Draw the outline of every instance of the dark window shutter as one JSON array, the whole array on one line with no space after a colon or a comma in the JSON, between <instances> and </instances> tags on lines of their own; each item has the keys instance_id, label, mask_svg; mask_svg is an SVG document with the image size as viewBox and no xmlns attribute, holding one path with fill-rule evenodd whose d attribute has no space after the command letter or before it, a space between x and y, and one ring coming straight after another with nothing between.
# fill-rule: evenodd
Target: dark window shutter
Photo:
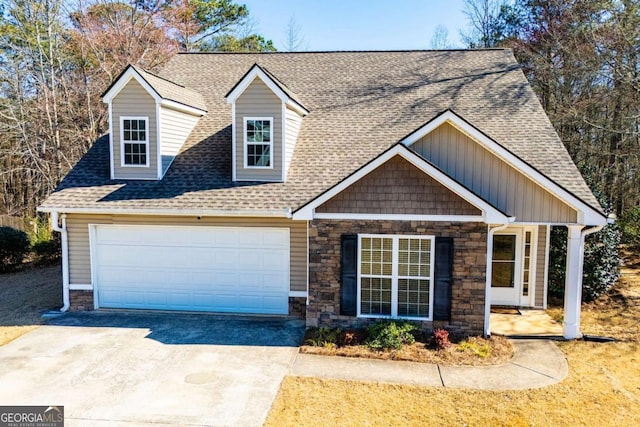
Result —
<instances>
[{"instance_id":1,"label":"dark window shutter","mask_svg":"<svg viewBox=\"0 0 640 427\"><path fill-rule=\"evenodd\" d=\"M435 243L435 275L434 298L434 320L450 320L451 314L452 285L453 273L453 238L437 237Z\"/></svg>"},{"instance_id":2,"label":"dark window shutter","mask_svg":"<svg viewBox=\"0 0 640 427\"><path fill-rule=\"evenodd\" d=\"M341 263L340 292L340 315L356 316L357 312L357 256L358 244L357 235L341 235L341 251L340 255Z\"/></svg>"}]
</instances>

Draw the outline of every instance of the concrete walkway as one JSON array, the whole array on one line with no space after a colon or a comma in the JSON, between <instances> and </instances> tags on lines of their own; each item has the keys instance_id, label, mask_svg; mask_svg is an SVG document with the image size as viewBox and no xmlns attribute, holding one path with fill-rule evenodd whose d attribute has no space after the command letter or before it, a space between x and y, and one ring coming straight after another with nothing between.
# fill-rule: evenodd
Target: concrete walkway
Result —
<instances>
[{"instance_id":1,"label":"concrete walkway","mask_svg":"<svg viewBox=\"0 0 640 427\"><path fill-rule=\"evenodd\" d=\"M568 375L568 365L564 355L553 342L546 340L527 340L512 340L515 350L514 357L507 364L481 367L467 366L454 366L394 361L325 356L298 353L291 370L291 375L358 381L396 383L436 387L461 388L488 390L521 390L545 387L560 382Z\"/></svg>"}]
</instances>

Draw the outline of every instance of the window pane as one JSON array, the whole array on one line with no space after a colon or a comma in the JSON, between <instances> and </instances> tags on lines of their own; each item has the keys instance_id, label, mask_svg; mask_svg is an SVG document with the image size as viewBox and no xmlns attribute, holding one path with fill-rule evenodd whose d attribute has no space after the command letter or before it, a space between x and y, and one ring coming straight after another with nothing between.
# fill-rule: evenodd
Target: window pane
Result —
<instances>
[{"instance_id":1,"label":"window pane","mask_svg":"<svg viewBox=\"0 0 640 427\"><path fill-rule=\"evenodd\" d=\"M385 278L361 278L361 314L386 315L391 315L391 279Z\"/></svg>"},{"instance_id":2,"label":"window pane","mask_svg":"<svg viewBox=\"0 0 640 427\"><path fill-rule=\"evenodd\" d=\"M493 258L495 260L515 260L516 242L516 235L494 235Z\"/></svg>"},{"instance_id":3,"label":"window pane","mask_svg":"<svg viewBox=\"0 0 640 427\"><path fill-rule=\"evenodd\" d=\"M130 130L131 127L130 120L123 120L123 126L125 130Z\"/></svg>"},{"instance_id":4,"label":"window pane","mask_svg":"<svg viewBox=\"0 0 640 427\"><path fill-rule=\"evenodd\" d=\"M403 279L399 279L398 284L398 315L406 317L428 317L429 313L429 280Z\"/></svg>"},{"instance_id":5,"label":"window pane","mask_svg":"<svg viewBox=\"0 0 640 427\"><path fill-rule=\"evenodd\" d=\"M491 280L492 287L514 288L515 268L515 262L495 262L495 260L492 264L492 282Z\"/></svg>"}]
</instances>

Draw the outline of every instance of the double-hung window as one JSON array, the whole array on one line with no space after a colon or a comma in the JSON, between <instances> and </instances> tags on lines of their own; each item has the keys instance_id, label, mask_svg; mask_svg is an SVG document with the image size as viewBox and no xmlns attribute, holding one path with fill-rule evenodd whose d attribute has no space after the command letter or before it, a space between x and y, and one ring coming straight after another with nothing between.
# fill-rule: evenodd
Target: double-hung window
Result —
<instances>
[{"instance_id":1,"label":"double-hung window","mask_svg":"<svg viewBox=\"0 0 640 427\"><path fill-rule=\"evenodd\" d=\"M149 166L149 140L148 117L121 117L120 123L121 135L121 151L122 155L121 166Z\"/></svg>"},{"instance_id":2,"label":"double-hung window","mask_svg":"<svg viewBox=\"0 0 640 427\"><path fill-rule=\"evenodd\" d=\"M359 235L358 302L358 315L364 317L398 317L428 320L432 319L434 269L434 258L433 254L435 238L431 236L376 235Z\"/></svg>"},{"instance_id":3,"label":"double-hung window","mask_svg":"<svg viewBox=\"0 0 640 427\"><path fill-rule=\"evenodd\" d=\"M273 118L248 117L244 119L244 145L245 149L244 164L245 168L273 168Z\"/></svg>"}]
</instances>

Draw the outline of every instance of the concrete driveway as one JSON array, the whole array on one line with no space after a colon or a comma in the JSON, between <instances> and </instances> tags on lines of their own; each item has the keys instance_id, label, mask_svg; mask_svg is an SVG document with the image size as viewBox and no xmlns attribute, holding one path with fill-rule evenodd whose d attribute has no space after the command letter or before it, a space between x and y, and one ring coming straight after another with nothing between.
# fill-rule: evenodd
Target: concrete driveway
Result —
<instances>
[{"instance_id":1,"label":"concrete driveway","mask_svg":"<svg viewBox=\"0 0 640 427\"><path fill-rule=\"evenodd\" d=\"M64 405L66 426L137 425L257 426L263 423L283 377L289 372L304 332L303 321L284 319L162 313L99 312L80 314L68 313L0 348L0 405Z\"/></svg>"}]
</instances>

